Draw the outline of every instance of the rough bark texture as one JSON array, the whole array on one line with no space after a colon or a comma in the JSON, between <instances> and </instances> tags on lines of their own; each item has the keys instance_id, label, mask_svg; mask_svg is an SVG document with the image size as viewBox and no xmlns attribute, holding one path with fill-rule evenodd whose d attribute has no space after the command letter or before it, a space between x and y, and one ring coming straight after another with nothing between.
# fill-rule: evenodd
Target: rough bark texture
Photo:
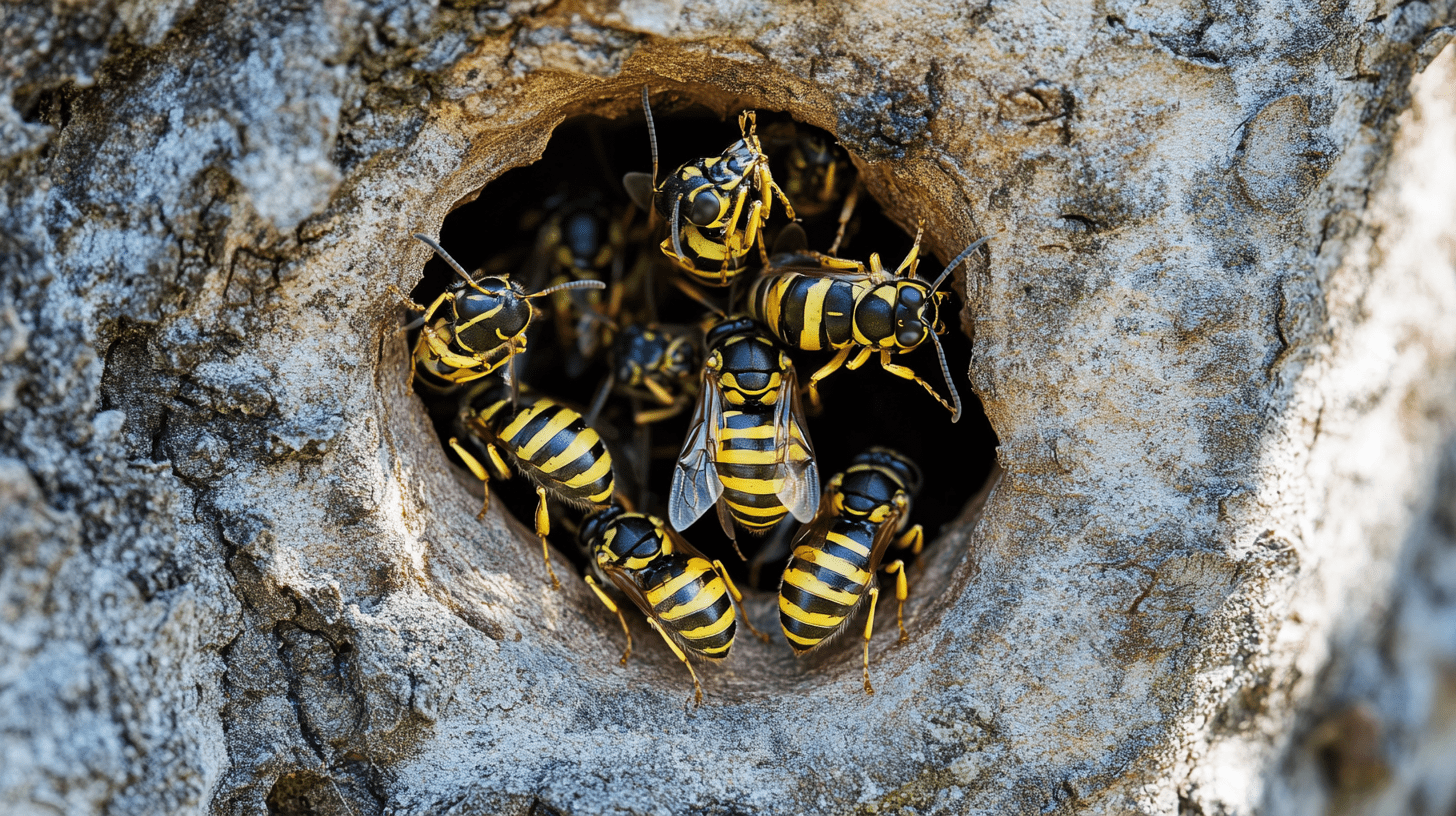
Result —
<instances>
[{"instance_id":1,"label":"rough bark texture","mask_svg":"<svg viewBox=\"0 0 1456 816\"><path fill-rule=\"evenodd\" d=\"M1449 812L1456 780L1456 450L1450 443L1456 360L1456 74L1451 0L1287 2L778 4L333 1L310 4L121 0L115 3L11 3L4 8L0 226L0 808L9 813L525 813L563 813L1128 812L1184 813ZM639 656L618 668L619 631L579 584L550 592L533 539L497 511L477 523L475 489L451 469L409 388L395 287L410 290L426 257L410 232L434 232L449 209L508 168L530 162L565 116L631 113L646 82L662 102L784 110L833 132L858 156L874 193L902 224L923 216L940 258L991 232L990 256L960 282L976 347L968 372L1000 437L1003 474L979 509L935 542L913 575L909 644L875 646L880 694L863 697L852 644L816 664L797 664L782 644L743 643L725 668L704 670L709 703L687 711L681 667L638 624ZM750 610L768 622L773 599L757 596Z\"/></svg>"}]
</instances>

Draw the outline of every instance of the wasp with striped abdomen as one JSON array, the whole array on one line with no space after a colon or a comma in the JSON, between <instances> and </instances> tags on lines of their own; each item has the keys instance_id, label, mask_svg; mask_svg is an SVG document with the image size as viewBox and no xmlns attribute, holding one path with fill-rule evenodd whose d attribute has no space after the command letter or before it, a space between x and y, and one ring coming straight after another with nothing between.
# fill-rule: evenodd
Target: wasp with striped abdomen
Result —
<instances>
[{"instance_id":1,"label":"wasp with striped abdomen","mask_svg":"<svg viewBox=\"0 0 1456 816\"><path fill-rule=\"evenodd\" d=\"M754 111L741 112L738 121L741 137L716 157L705 157L687 162L658 184L658 156L656 135L646 86L642 93L653 158L653 174L627 173L622 182L632 200L646 212L654 210L667 219L669 236L660 245L662 253L701 284L726 287L747 264L748 253L756 246L764 263L768 261L762 232L768 221L774 198L778 198L790 220L795 217L793 205L774 180L756 132L756 115Z\"/></svg>"},{"instance_id":2,"label":"wasp with striped abdomen","mask_svg":"<svg viewBox=\"0 0 1456 816\"><path fill-rule=\"evenodd\" d=\"M533 293L507 276L472 277L438 244L422 234L414 234L415 238L430 246L461 278L442 293L425 310L422 329L411 361L417 376L423 370L425 383L435 391L486 377L526 349L527 331L536 312L530 301L565 289L588 288L603 289L607 284L597 280L574 280Z\"/></svg>"},{"instance_id":3,"label":"wasp with striped abdomen","mask_svg":"<svg viewBox=\"0 0 1456 816\"><path fill-rule=\"evenodd\" d=\"M827 485L816 518L800 532L781 582L779 602L781 628L796 655L805 654L839 633L860 604L868 599L868 617L864 631L864 690L873 694L869 673L869 648L879 591L876 576L889 545L919 553L925 540L921 525L907 526L911 502L921 483L920 471L911 460L887 448L872 448L856 457L847 470L834 476ZM908 590L903 559L882 566L884 572L896 575L897 618L902 642L908 638L903 621L903 609Z\"/></svg>"},{"instance_id":4,"label":"wasp with striped abdomen","mask_svg":"<svg viewBox=\"0 0 1456 816\"><path fill-rule=\"evenodd\" d=\"M646 616L649 626L662 637L676 657L687 667L693 682L695 705L702 702L702 689L687 653L715 661L725 658L733 645L743 598L720 561L711 561L655 516L631 512L617 505L587 516L578 533L580 543L591 553L593 564ZM626 647L620 661L624 666L632 652L631 635L620 608L590 575L585 580L599 599L619 619L626 637ZM749 630L766 641L767 637L753 628L745 613L740 619Z\"/></svg>"},{"instance_id":5,"label":"wasp with striped abdomen","mask_svg":"<svg viewBox=\"0 0 1456 816\"><path fill-rule=\"evenodd\" d=\"M489 508L491 476L504 481L511 476L507 460L535 485L538 501L534 521L554 588L561 586L551 564L547 540L550 530L547 496L578 507L602 507L609 503L616 489L611 456L599 434L586 423L580 413L549 398L530 394L517 396L513 387L495 381L471 394L460 410L456 422L457 431L478 450L479 458L465 449L455 437L448 442L484 487L483 515Z\"/></svg>"},{"instance_id":6,"label":"wasp with striped abdomen","mask_svg":"<svg viewBox=\"0 0 1456 816\"><path fill-rule=\"evenodd\" d=\"M702 370L698 403L674 471L669 498L669 519L676 530L684 530L715 504L725 533L736 542L734 522L756 536L765 533L790 513L801 522L813 518L819 498L819 479L812 446L803 418L793 362L750 318L729 318L710 328L704 346L709 350Z\"/></svg>"},{"instance_id":7,"label":"wasp with striped abdomen","mask_svg":"<svg viewBox=\"0 0 1456 816\"><path fill-rule=\"evenodd\" d=\"M807 388L812 404L819 406L818 383L839 368L858 369L878 350L883 370L917 383L952 413L952 423L960 420L961 404L938 335L947 331L938 311L949 292L938 291L954 269L987 238L980 239L961 253L932 284L916 277L923 223L908 254L893 274L883 268L878 253L871 255L868 264L808 251L776 256L766 273L753 283L748 300L749 312L786 345L808 351L835 349L836 355L808 379ZM894 357L917 349L927 337L933 341L950 395L949 402L908 366L894 362Z\"/></svg>"}]
</instances>

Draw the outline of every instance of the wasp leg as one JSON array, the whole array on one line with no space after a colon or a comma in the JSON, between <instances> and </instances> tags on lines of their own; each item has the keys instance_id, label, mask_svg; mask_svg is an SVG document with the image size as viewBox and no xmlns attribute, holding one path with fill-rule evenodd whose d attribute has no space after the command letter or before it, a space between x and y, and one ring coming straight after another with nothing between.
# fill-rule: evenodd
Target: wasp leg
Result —
<instances>
[{"instance_id":1,"label":"wasp leg","mask_svg":"<svg viewBox=\"0 0 1456 816\"><path fill-rule=\"evenodd\" d=\"M918 555L922 552L924 545L924 533L922 525L917 524L909 528L896 542L897 549L910 549L913 555Z\"/></svg>"},{"instance_id":2,"label":"wasp leg","mask_svg":"<svg viewBox=\"0 0 1456 816\"><path fill-rule=\"evenodd\" d=\"M685 409L691 401L687 396L683 395L673 402L670 406L663 408L637 412L634 416L634 420L637 425L646 425L665 420L677 415Z\"/></svg>"},{"instance_id":3,"label":"wasp leg","mask_svg":"<svg viewBox=\"0 0 1456 816\"><path fill-rule=\"evenodd\" d=\"M920 243L923 232L924 222L922 218L918 223L916 239L910 251L897 269L895 275L897 277L914 277L918 267Z\"/></svg>"},{"instance_id":4,"label":"wasp leg","mask_svg":"<svg viewBox=\"0 0 1456 816\"><path fill-rule=\"evenodd\" d=\"M703 697L702 689L693 667L682 650L663 629L656 619L649 617L648 622L652 629L657 632L675 655L689 671L694 687L694 706L701 705Z\"/></svg>"},{"instance_id":5,"label":"wasp leg","mask_svg":"<svg viewBox=\"0 0 1456 816\"><path fill-rule=\"evenodd\" d=\"M783 205L787 217L792 220L796 218L796 214L792 205L785 193L782 190L772 179L766 166L762 172L768 179L767 184L762 184L761 186L767 187L774 197L780 200ZM764 217L766 221L769 215L766 211Z\"/></svg>"},{"instance_id":6,"label":"wasp leg","mask_svg":"<svg viewBox=\"0 0 1456 816\"><path fill-rule=\"evenodd\" d=\"M763 200L755 200L750 211L745 229L745 234L743 247L744 251L756 244L758 248L762 264L767 267L769 259L765 245L762 227L767 221L768 215Z\"/></svg>"},{"instance_id":7,"label":"wasp leg","mask_svg":"<svg viewBox=\"0 0 1456 816\"><path fill-rule=\"evenodd\" d=\"M863 684L866 694L873 694L874 690L871 684L869 670L869 650L879 592L879 587L873 587L869 593L869 612L864 631L863 658Z\"/></svg>"},{"instance_id":8,"label":"wasp leg","mask_svg":"<svg viewBox=\"0 0 1456 816\"><path fill-rule=\"evenodd\" d=\"M551 563L547 537L550 532L550 523L545 490L541 487L537 486L538 503L535 514L535 529L541 541L544 561L551 576L553 589L560 590L561 584L555 573Z\"/></svg>"},{"instance_id":9,"label":"wasp leg","mask_svg":"<svg viewBox=\"0 0 1456 816\"><path fill-rule=\"evenodd\" d=\"M839 350L831 360L809 377L806 388L813 408L816 412L823 410L818 392L818 383L843 366L854 348L850 346Z\"/></svg>"},{"instance_id":10,"label":"wasp leg","mask_svg":"<svg viewBox=\"0 0 1456 816\"><path fill-rule=\"evenodd\" d=\"M597 583L592 576L588 575L584 579L596 596L610 611L616 614L626 637L626 648L619 661L620 665L626 666L632 652L632 641L630 632L623 615L617 604L611 600Z\"/></svg>"},{"instance_id":11,"label":"wasp leg","mask_svg":"<svg viewBox=\"0 0 1456 816\"><path fill-rule=\"evenodd\" d=\"M844 238L847 227L853 215L862 187L857 178L854 185L847 195L839 216L837 232L834 240L827 252L827 254L832 256L836 254Z\"/></svg>"},{"instance_id":12,"label":"wasp leg","mask_svg":"<svg viewBox=\"0 0 1456 816\"><path fill-rule=\"evenodd\" d=\"M459 444L457 438L452 437L448 442L451 447L476 477L482 482L484 495L482 508L476 518L483 518L488 511L490 504L490 473L482 463ZM492 446L488 445L487 451L492 459L499 461L499 455ZM497 470L497 475L502 471ZM501 463L502 469L505 464Z\"/></svg>"},{"instance_id":13,"label":"wasp leg","mask_svg":"<svg viewBox=\"0 0 1456 816\"><path fill-rule=\"evenodd\" d=\"M903 611L905 602L908 596L908 584L905 572L905 565L903 561L898 559L883 568L885 572L896 576L896 596L898 601L897 616L897 623L900 633L899 642L906 642L909 637L903 623Z\"/></svg>"},{"instance_id":14,"label":"wasp leg","mask_svg":"<svg viewBox=\"0 0 1456 816\"><path fill-rule=\"evenodd\" d=\"M769 636L754 627L749 619L746 608L743 604L743 596L734 583L728 573L721 560L714 560L713 566L718 575L722 578L731 596L742 614L742 619L745 626L751 633L761 641L765 643L769 643Z\"/></svg>"},{"instance_id":15,"label":"wasp leg","mask_svg":"<svg viewBox=\"0 0 1456 816\"><path fill-rule=\"evenodd\" d=\"M926 381L918 375L909 367L891 362L891 352L887 350L881 350L881 365L884 370L899 377L918 383L945 408L955 414L955 408L946 400ZM848 366L852 369L857 366L852 365Z\"/></svg>"}]
</instances>

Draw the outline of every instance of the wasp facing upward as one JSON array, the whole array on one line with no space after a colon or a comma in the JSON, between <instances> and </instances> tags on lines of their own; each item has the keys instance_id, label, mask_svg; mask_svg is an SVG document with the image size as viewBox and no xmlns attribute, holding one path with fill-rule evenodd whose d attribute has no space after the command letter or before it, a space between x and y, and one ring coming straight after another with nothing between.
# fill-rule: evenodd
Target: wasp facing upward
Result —
<instances>
[{"instance_id":1,"label":"wasp facing upward","mask_svg":"<svg viewBox=\"0 0 1456 816\"><path fill-rule=\"evenodd\" d=\"M591 552L594 565L646 616L650 627L662 637L677 658L687 667L694 685L695 704L701 704L703 691L686 653L715 661L727 657L734 642L743 597L719 561L710 561L655 516L629 512L617 505L586 517L579 532L579 541ZM631 654L631 635L619 607L590 575L585 580L604 605L618 617L627 639L621 662L624 666ZM767 637L753 629L745 613L740 620L756 635L766 641Z\"/></svg>"},{"instance_id":2,"label":"wasp facing upward","mask_svg":"<svg viewBox=\"0 0 1456 816\"><path fill-rule=\"evenodd\" d=\"M924 544L924 534L920 524L906 529L911 500L920 487L921 473L912 461L888 448L872 448L856 457L845 471L834 476L827 485L816 518L800 532L782 579L779 598L781 628L796 655L803 655L839 633L861 601L868 600L869 608L864 634L864 689L868 694L874 691L870 682L868 650L879 592L875 577L890 543L918 555ZM897 559L883 568L896 576L897 616L902 641L907 638L903 622L903 606L908 593L904 562Z\"/></svg>"},{"instance_id":3,"label":"wasp facing upward","mask_svg":"<svg viewBox=\"0 0 1456 816\"><path fill-rule=\"evenodd\" d=\"M676 530L684 530L716 503L720 522L726 534L736 542L733 522L760 536L789 514L804 522L813 517L819 497L819 479L812 446L799 403L796 375L791 360L747 318L730 318L715 324L706 337L707 358L702 371L699 400L674 471L669 498L669 519Z\"/></svg>"},{"instance_id":4,"label":"wasp facing upward","mask_svg":"<svg viewBox=\"0 0 1456 816\"><path fill-rule=\"evenodd\" d=\"M774 181L756 131L756 113L748 110L739 115L740 138L717 156L688 161L658 185L658 152L647 88L643 87L643 104L649 128L653 160L653 174L629 173L623 179L624 187L637 205L648 212L654 209L667 219L669 235L661 244L662 253L701 283L725 287L746 264L746 255L756 245L765 264L767 257L762 230L769 218L773 199L778 198L790 220L795 217L793 205ZM698 263L718 263L718 270L700 269Z\"/></svg>"}]
</instances>

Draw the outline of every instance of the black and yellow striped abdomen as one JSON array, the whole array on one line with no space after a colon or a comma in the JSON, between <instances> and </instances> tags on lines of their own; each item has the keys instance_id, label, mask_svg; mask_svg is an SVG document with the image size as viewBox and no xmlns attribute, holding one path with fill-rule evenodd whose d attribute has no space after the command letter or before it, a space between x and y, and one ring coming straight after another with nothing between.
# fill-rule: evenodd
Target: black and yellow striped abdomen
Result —
<instances>
[{"instance_id":1,"label":"black and yellow striped abdomen","mask_svg":"<svg viewBox=\"0 0 1456 816\"><path fill-rule=\"evenodd\" d=\"M726 502L734 519L750 532L762 534L782 520L789 511L776 495L783 485L783 477L775 462L777 458L773 409L769 408L755 412L729 411L723 412L723 426L719 431L719 450L715 458L717 473L723 485L722 500ZM794 427L794 438L799 435Z\"/></svg>"},{"instance_id":2,"label":"black and yellow striped abdomen","mask_svg":"<svg viewBox=\"0 0 1456 816\"><path fill-rule=\"evenodd\" d=\"M750 314L787 345L809 351L844 348L855 343L853 328L855 303L869 288L863 283L852 279L823 276L809 276L791 272L781 272L762 276L755 281L749 297Z\"/></svg>"},{"instance_id":3,"label":"black and yellow striped abdomen","mask_svg":"<svg viewBox=\"0 0 1456 816\"><path fill-rule=\"evenodd\" d=\"M725 584L706 559L676 554L660 556L634 576L651 606L654 616L688 648L706 658L720 659L726 656L731 648L736 631L736 614Z\"/></svg>"},{"instance_id":4,"label":"black and yellow striped abdomen","mask_svg":"<svg viewBox=\"0 0 1456 816\"><path fill-rule=\"evenodd\" d=\"M487 406L479 415L480 420L499 429L495 434L499 443L513 458L519 469L529 478L562 500L580 505L595 505L605 503L615 491L611 457L597 432L585 424L582 414L546 398L540 398L505 419L497 419L509 415L510 401L501 400Z\"/></svg>"},{"instance_id":5,"label":"black and yellow striped abdomen","mask_svg":"<svg viewBox=\"0 0 1456 816\"><path fill-rule=\"evenodd\" d=\"M784 574L779 599L781 626L791 647L798 653L808 651L836 633L864 597L872 578L872 548L878 524L850 519L836 519L830 525L823 542L808 542L796 547Z\"/></svg>"}]
</instances>

